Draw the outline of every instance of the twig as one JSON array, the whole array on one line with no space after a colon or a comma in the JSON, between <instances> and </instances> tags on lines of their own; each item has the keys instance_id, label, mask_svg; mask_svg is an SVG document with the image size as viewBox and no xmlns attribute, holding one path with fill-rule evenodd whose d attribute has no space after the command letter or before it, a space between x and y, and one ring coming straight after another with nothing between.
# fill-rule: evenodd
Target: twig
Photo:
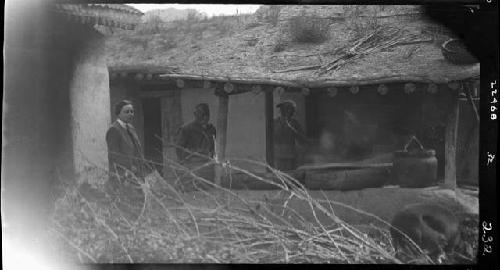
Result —
<instances>
[{"instance_id":1,"label":"twig","mask_svg":"<svg viewBox=\"0 0 500 270\"><path fill-rule=\"evenodd\" d=\"M274 73L284 73L288 72L297 71L306 70L317 69L321 67L321 65L311 65L307 66L302 66L289 68L287 69L271 71Z\"/></svg>"}]
</instances>

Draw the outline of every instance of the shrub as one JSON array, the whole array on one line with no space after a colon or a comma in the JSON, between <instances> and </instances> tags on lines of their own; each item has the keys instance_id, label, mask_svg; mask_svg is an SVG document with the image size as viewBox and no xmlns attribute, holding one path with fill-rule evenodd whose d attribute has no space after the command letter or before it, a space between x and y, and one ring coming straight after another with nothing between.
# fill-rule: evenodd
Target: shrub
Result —
<instances>
[{"instance_id":1,"label":"shrub","mask_svg":"<svg viewBox=\"0 0 500 270\"><path fill-rule=\"evenodd\" d=\"M312 17L299 16L297 17L293 17L289 19L289 27L292 40L297 42L312 43L320 43L326 41L329 37L329 20L324 18Z\"/></svg>"},{"instance_id":2,"label":"shrub","mask_svg":"<svg viewBox=\"0 0 500 270\"><path fill-rule=\"evenodd\" d=\"M189 10L187 16L186 20L190 22L196 22L200 20L201 19L200 15L201 16L196 10Z\"/></svg>"},{"instance_id":3,"label":"shrub","mask_svg":"<svg viewBox=\"0 0 500 270\"><path fill-rule=\"evenodd\" d=\"M252 47L256 45L257 44L259 40L256 38L254 39L247 40L247 45Z\"/></svg>"},{"instance_id":4,"label":"shrub","mask_svg":"<svg viewBox=\"0 0 500 270\"><path fill-rule=\"evenodd\" d=\"M281 8L278 6L271 6L267 15L268 15L266 19L270 23L274 26L276 26L278 22L280 10Z\"/></svg>"},{"instance_id":5,"label":"shrub","mask_svg":"<svg viewBox=\"0 0 500 270\"><path fill-rule=\"evenodd\" d=\"M222 16L215 18L213 25L214 23L214 25L221 35L224 35L230 33L235 27L234 23L231 19L230 17Z\"/></svg>"},{"instance_id":6,"label":"shrub","mask_svg":"<svg viewBox=\"0 0 500 270\"><path fill-rule=\"evenodd\" d=\"M281 38L279 38L273 48L273 52L281 52L285 50L287 46L286 42Z\"/></svg>"},{"instance_id":7,"label":"shrub","mask_svg":"<svg viewBox=\"0 0 500 270\"><path fill-rule=\"evenodd\" d=\"M276 5L266 6L268 5L262 5L255 13L255 18L256 18L258 22L262 22L269 23L274 26L276 26L278 22L279 18L279 15L281 7Z\"/></svg>"},{"instance_id":8,"label":"shrub","mask_svg":"<svg viewBox=\"0 0 500 270\"><path fill-rule=\"evenodd\" d=\"M147 37L135 35L126 35L128 36L123 36L123 40L131 45L135 47L140 47L144 50L146 50L148 47L149 40Z\"/></svg>"},{"instance_id":9,"label":"shrub","mask_svg":"<svg viewBox=\"0 0 500 270\"><path fill-rule=\"evenodd\" d=\"M245 25L245 30L251 29L257 27L262 26L263 24L259 22L250 22L252 23L247 23L249 24Z\"/></svg>"},{"instance_id":10,"label":"shrub","mask_svg":"<svg viewBox=\"0 0 500 270\"><path fill-rule=\"evenodd\" d=\"M175 39L170 37L164 37L159 40L160 49L165 51L177 47L177 43Z\"/></svg>"}]
</instances>

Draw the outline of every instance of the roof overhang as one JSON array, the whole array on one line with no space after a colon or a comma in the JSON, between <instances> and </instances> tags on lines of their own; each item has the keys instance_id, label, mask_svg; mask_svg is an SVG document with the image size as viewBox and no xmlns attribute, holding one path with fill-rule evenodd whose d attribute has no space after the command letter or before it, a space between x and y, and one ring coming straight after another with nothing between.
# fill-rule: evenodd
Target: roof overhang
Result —
<instances>
[{"instance_id":1,"label":"roof overhang","mask_svg":"<svg viewBox=\"0 0 500 270\"><path fill-rule=\"evenodd\" d=\"M143 13L136 9L130 6L119 4L55 4L53 11L65 16L71 20L75 20L82 24L97 25L132 30L139 23Z\"/></svg>"}]
</instances>

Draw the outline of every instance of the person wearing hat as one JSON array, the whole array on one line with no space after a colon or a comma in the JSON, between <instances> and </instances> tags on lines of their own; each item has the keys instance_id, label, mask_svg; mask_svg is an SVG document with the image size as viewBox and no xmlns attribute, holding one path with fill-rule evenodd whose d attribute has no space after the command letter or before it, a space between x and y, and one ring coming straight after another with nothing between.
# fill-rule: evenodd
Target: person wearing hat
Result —
<instances>
[{"instance_id":1,"label":"person wearing hat","mask_svg":"<svg viewBox=\"0 0 500 270\"><path fill-rule=\"evenodd\" d=\"M134 108L132 102L126 100L122 100L115 105L114 110L116 117L116 121L112 123L106 134L106 139L108 152L109 170L113 179L124 180L123 175L124 176L131 172L138 177L143 177L145 172L143 151L136 131L131 123L134 117Z\"/></svg>"},{"instance_id":2,"label":"person wearing hat","mask_svg":"<svg viewBox=\"0 0 500 270\"><path fill-rule=\"evenodd\" d=\"M296 142L306 143L309 141L304 134L301 126L297 120L293 117L296 111L296 105L294 101L290 100L286 100L276 105L280 111L280 116L274 120L274 167L280 170L286 171L295 169L297 166L297 157Z\"/></svg>"},{"instance_id":3,"label":"person wearing hat","mask_svg":"<svg viewBox=\"0 0 500 270\"><path fill-rule=\"evenodd\" d=\"M177 135L176 146L176 153L179 162L188 168L195 168L204 167L199 169L194 173L203 178L212 181L214 172L213 170L213 166L202 166L212 159L215 153L215 142L216 130L214 126L209 122L210 118L210 112L208 104L204 103L199 103L194 110L194 120L180 128Z\"/></svg>"}]
</instances>

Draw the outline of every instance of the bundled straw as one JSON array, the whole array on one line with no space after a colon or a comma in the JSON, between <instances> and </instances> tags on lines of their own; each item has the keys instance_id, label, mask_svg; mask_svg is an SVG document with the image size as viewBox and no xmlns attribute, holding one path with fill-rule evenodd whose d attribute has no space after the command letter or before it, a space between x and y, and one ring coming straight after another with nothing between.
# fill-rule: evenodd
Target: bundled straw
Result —
<instances>
[{"instance_id":1,"label":"bundled straw","mask_svg":"<svg viewBox=\"0 0 500 270\"><path fill-rule=\"evenodd\" d=\"M421 39L419 35L407 33L407 32L401 29L393 27L384 27L380 26L366 35L357 39L353 43L339 49L335 52L340 55L332 61L322 66L317 70L318 74L324 74L330 71L334 71L348 63L369 54L382 51L398 45L402 45L432 41L429 39Z\"/></svg>"},{"instance_id":2,"label":"bundled straw","mask_svg":"<svg viewBox=\"0 0 500 270\"><path fill-rule=\"evenodd\" d=\"M53 218L53 235L68 256L82 262L91 262L212 263L408 263L397 258L386 229L378 228L365 229L348 224L335 215L332 205L340 205L334 201L314 199L299 181L265 164L260 164L274 173L276 180L269 180L226 162L218 165L229 171L241 172L261 181L277 186L280 190L275 192L275 197L255 200L239 192L222 187L200 177L180 164L171 164L174 169L192 177L196 183L207 185L212 189L184 193L174 184L178 179L163 178L156 173L145 177L144 182L137 178L138 189L134 185L120 187L116 195L94 196L84 195L91 193L105 193L104 185L95 185L83 193L80 189L67 187L64 195L58 200ZM410 258L418 263L433 263L415 244L416 254ZM298 211L294 206L298 202L308 206L308 211Z\"/></svg>"}]
</instances>

